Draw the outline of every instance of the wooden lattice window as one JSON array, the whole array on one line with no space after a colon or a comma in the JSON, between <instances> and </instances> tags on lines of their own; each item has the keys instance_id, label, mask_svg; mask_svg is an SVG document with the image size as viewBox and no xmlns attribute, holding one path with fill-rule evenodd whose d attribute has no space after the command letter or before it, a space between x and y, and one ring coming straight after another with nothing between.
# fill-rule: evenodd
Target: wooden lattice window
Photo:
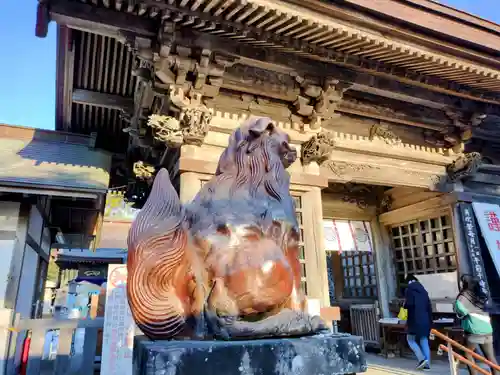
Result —
<instances>
[{"instance_id":1,"label":"wooden lattice window","mask_svg":"<svg viewBox=\"0 0 500 375\"><path fill-rule=\"evenodd\" d=\"M416 220L403 224L391 227L390 231L393 245L397 279L400 286L404 281L405 275L417 275L438 273L453 272L457 270L457 263L455 246L453 237L452 220L450 215L443 215L436 217Z\"/></svg>"},{"instance_id":2,"label":"wooden lattice window","mask_svg":"<svg viewBox=\"0 0 500 375\"><path fill-rule=\"evenodd\" d=\"M344 283L343 290L343 298L371 298L373 299L377 297L377 286L376 273L373 253L369 252L357 252L351 251L342 253L340 255L343 272L343 279Z\"/></svg>"},{"instance_id":3,"label":"wooden lattice window","mask_svg":"<svg viewBox=\"0 0 500 375\"><path fill-rule=\"evenodd\" d=\"M299 228L299 260L301 268L301 288L303 292L307 295L306 269L305 250L303 232L304 234L303 223L302 200L300 196L293 196L295 203L296 212L296 216Z\"/></svg>"}]
</instances>

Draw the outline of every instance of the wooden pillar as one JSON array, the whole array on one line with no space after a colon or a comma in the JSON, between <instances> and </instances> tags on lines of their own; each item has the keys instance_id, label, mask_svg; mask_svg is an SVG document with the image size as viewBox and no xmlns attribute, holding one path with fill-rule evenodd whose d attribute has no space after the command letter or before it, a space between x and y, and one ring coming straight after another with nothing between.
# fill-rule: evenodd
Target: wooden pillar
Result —
<instances>
[{"instance_id":1,"label":"wooden pillar","mask_svg":"<svg viewBox=\"0 0 500 375\"><path fill-rule=\"evenodd\" d=\"M0 294L1 298L0 313L0 323L4 328L0 333L0 375L6 374L7 364L11 354L9 350L12 333L5 328L12 326L14 315L14 310L18 284L15 282L19 280L21 271L22 257L24 246L24 241L27 231L27 215L21 218L20 203L16 202L0 202L0 229L4 234L4 239L0 244L0 248L2 259L1 271L2 269L3 280L0 284Z\"/></svg>"},{"instance_id":2,"label":"wooden pillar","mask_svg":"<svg viewBox=\"0 0 500 375\"><path fill-rule=\"evenodd\" d=\"M392 299L396 297L396 279L394 269L394 263L392 259L392 253L390 241L385 228L380 223L376 217L371 222L372 235L373 239L376 271L377 280L378 298L382 317L390 317L389 304Z\"/></svg>"},{"instance_id":3,"label":"wooden pillar","mask_svg":"<svg viewBox=\"0 0 500 375\"><path fill-rule=\"evenodd\" d=\"M326 254L324 248L323 217L321 191L321 187L311 187L301 196L302 200L304 220L304 235L306 268L306 276L308 287L308 297L321 300L321 306L330 306Z\"/></svg>"},{"instance_id":4,"label":"wooden pillar","mask_svg":"<svg viewBox=\"0 0 500 375\"><path fill-rule=\"evenodd\" d=\"M20 207L19 216L17 223L16 238L12 262L10 268L10 277L7 286L5 297L5 305L6 309L11 310L12 313L6 312L4 316L7 320L9 316L11 320L7 327L13 327L15 315L15 310L18 298L21 298L18 294L20 288L22 269L28 232L29 218L31 207L30 203L23 202ZM22 337L18 337L18 335L9 332L6 337L6 351L4 359L5 370L7 374L13 373L20 359L20 351L16 352L15 348L19 346L22 341Z\"/></svg>"}]
</instances>

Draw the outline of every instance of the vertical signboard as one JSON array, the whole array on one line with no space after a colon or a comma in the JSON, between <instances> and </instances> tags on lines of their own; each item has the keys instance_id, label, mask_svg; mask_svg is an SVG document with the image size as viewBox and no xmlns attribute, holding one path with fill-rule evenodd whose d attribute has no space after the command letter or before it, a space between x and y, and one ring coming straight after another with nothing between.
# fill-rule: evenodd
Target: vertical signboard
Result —
<instances>
[{"instance_id":1,"label":"vertical signboard","mask_svg":"<svg viewBox=\"0 0 500 375\"><path fill-rule=\"evenodd\" d=\"M494 204L482 203L478 203L472 203L483 237L485 241L498 274L500 277L500 206Z\"/></svg>"},{"instance_id":2,"label":"vertical signboard","mask_svg":"<svg viewBox=\"0 0 500 375\"><path fill-rule=\"evenodd\" d=\"M132 359L134 334L135 326L128 303L126 291L127 275L127 270L126 265L109 265L106 295L105 313L103 339L101 370L101 375L132 375Z\"/></svg>"},{"instance_id":3,"label":"vertical signboard","mask_svg":"<svg viewBox=\"0 0 500 375\"><path fill-rule=\"evenodd\" d=\"M490 295L485 271L477 229L475 221L474 211L470 203L460 203L459 206L462 218L463 226L465 234L468 251L471 261L472 275L479 279L480 285L483 293L488 296Z\"/></svg>"}]
</instances>

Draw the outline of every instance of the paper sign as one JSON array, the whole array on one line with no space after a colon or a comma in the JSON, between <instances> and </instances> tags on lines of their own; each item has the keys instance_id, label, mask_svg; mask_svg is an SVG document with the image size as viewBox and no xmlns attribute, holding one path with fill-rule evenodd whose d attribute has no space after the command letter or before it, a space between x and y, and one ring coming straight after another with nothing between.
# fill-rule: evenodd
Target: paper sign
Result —
<instances>
[{"instance_id":1,"label":"paper sign","mask_svg":"<svg viewBox=\"0 0 500 375\"><path fill-rule=\"evenodd\" d=\"M101 372L102 375L132 375L132 364L133 346L135 326L128 303L126 291L127 275L127 270L126 265L109 265L108 272L108 278L106 294L105 315L104 324L102 353Z\"/></svg>"}]
</instances>

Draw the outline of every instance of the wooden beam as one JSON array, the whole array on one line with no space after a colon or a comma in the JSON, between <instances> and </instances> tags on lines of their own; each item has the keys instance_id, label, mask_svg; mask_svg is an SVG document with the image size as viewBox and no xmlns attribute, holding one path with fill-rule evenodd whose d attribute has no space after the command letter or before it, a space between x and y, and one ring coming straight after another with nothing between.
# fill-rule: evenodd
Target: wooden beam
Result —
<instances>
[{"instance_id":1,"label":"wooden beam","mask_svg":"<svg viewBox=\"0 0 500 375\"><path fill-rule=\"evenodd\" d=\"M106 9L100 9L90 5L74 1L58 0L50 0L49 5L50 19L58 23L74 29L110 37L124 41L127 35L145 37L156 37L158 28L157 23L149 19L136 16L123 12Z\"/></svg>"},{"instance_id":2,"label":"wooden beam","mask_svg":"<svg viewBox=\"0 0 500 375\"><path fill-rule=\"evenodd\" d=\"M236 55L242 57L242 62L251 66L265 66L281 72L285 71L327 76L333 76L343 81L354 83L352 89L402 101L427 106L431 108L456 107L457 97L463 101L463 110L475 110L479 101L488 107L481 111L500 114L500 100L494 100L450 90L424 83L388 74L377 72L373 72L368 69L343 66L339 63L313 60L284 53L277 53L265 48L257 48L205 33L196 32L187 28L182 30L189 36L183 40L191 40L191 45L195 46L201 43L208 48L224 52L231 51ZM93 33L112 37L124 42L127 36L138 36L150 38L156 37L158 25L155 21L125 13L103 8L98 8L88 4L58 0L52 0L49 5L51 19L57 22L73 28ZM175 11L176 7L166 4L155 2L155 5L167 10ZM210 16L205 14L202 20Z\"/></svg>"},{"instance_id":3,"label":"wooden beam","mask_svg":"<svg viewBox=\"0 0 500 375\"><path fill-rule=\"evenodd\" d=\"M36 23L35 32L36 37L43 38L47 37L48 31L48 25L50 21L50 18L48 8L46 3L42 2L40 2L37 7Z\"/></svg>"},{"instance_id":4,"label":"wooden beam","mask_svg":"<svg viewBox=\"0 0 500 375\"><path fill-rule=\"evenodd\" d=\"M429 214L436 214L450 209L452 204L456 203L457 197L453 194L443 194L443 195L421 202L394 210L380 215L379 220L382 225L388 226L404 222L426 216Z\"/></svg>"},{"instance_id":5,"label":"wooden beam","mask_svg":"<svg viewBox=\"0 0 500 375\"><path fill-rule=\"evenodd\" d=\"M351 90L367 93L435 109L450 108L465 111L476 111L480 106L482 112L490 114L500 114L500 99L497 102L417 82L410 82L395 76L385 76L381 74L372 74L365 71L359 71L346 67L279 52L275 52L271 49L260 48L235 42L215 35L184 29L180 31L182 35L176 36L176 43L192 47L199 46L223 53L230 54L239 59L240 64L274 71L283 74L332 77L342 81L352 83ZM456 105L460 101L460 108Z\"/></svg>"},{"instance_id":6,"label":"wooden beam","mask_svg":"<svg viewBox=\"0 0 500 375\"><path fill-rule=\"evenodd\" d=\"M472 192L455 192L454 195L456 196L456 200L459 202L467 202L469 203L478 202L496 204L500 204L500 197L497 195L484 194Z\"/></svg>"},{"instance_id":7,"label":"wooden beam","mask_svg":"<svg viewBox=\"0 0 500 375\"><path fill-rule=\"evenodd\" d=\"M117 95L102 93L88 90L80 89L74 89L72 96L72 101L73 103L89 105L99 107L119 110L124 111L131 111L133 108L133 98L125 97Z\"/></svg>"},{"instance_id":8,"label":"wooden beam","mask_svg":"<svg viewBox=\"0 0 500 375\"><path fill-rule=\"evenodd\" d=\"M71 94L73 86L74 64L74 55L75 57L74 45L72 41L71 29L61 24L57 29L57 36L58 40L57 49L57 64L56 87L56 130L69 131L71 122L71 115L72 111L71 100Z\"/></svg>"}]
</instances>

